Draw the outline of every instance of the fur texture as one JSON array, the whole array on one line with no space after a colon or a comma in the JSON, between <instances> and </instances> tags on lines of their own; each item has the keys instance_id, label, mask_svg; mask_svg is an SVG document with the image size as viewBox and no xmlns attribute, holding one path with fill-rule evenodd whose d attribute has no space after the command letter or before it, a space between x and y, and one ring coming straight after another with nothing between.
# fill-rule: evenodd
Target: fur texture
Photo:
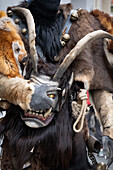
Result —
<instances>
[{"instance_id":1,"label":"fur texture","mask_svg":"<svg viewBox=\"0 0 113 170\"><path fill-rule=\"evenodd\" d=\"M104 30L108 32L113 35L113 17L109 16L108 14L103 12L104 11L94 10L90 13L97 18L100 22ZM113 53L113 41L111 40L109 40L108 49L109 51Z\"/></svg>"},{"instance_id":2,"label":"fur texture","mask_svg":"<svg viewBox=\"0 0 113 170\"><path fill-rule=\"evenodd\" d=\"M78 89L83 88L86 82L89 86L90 90L100 89L104 89L113 92L113 83L112 76L109 69L109 66L105 58L105 55L103 47L103 39L99 39L88 45L70 66L63 76L61 80L60 85L61 91L59 95L59 105L62 99L61 94L64 88L66 87L73 70L75 77L75 81L72 86L71 90L67 92L66 100L59 112L54 112L55 116L50 124L46 127L39 129L32 129L26 126L22 120L20 115L23 111L16 106L12 106L8 111L6 116L3 120L0 126L0 134L6 134L7 138L4 142L4 150L2 161L2 169L4 170L11 166L12 166L10 170L14 168L16 170L21 170L23 165L28 160L32 166L28 169L39 170L84 170L89 169L87 159L85 142L83 132L76 134L73 132L72 127L74 120L72 116L71 104L72 100L75 100L76 93L75 93ZM41 43L41 37L46 39L45 29L44 29L44 34L42 37L42 33L39 29L39 24L41 24L41 27L47 24L50 26L51 34L55 39L56 42L48 44L48 41L43 42L48 46L45 53L47 61L45 64L40 58L38 65L38 72L48 75L52 77L63 60L66 55L76 44L81 38L90 32L97 30L102 29L100 22L94 16L88 12L84 10L80 10L78 14L79 16L78 20L73 23L69 31L70 36L71 38L64 48L54 48L54 43L58 46L59 42L59 34L63 23L67 17L72 7L71 4L67 4L60 7L61 12L57 19L58 19L59 23L55 21L54 29L52 30L52 24L49 25L49 22L39 19L37 22L37 17L33 12L36 23L37 34L39 34L40 38L40 45ZM60 59L58 63L54 64L50 62L59 51ZM27 73L26 77L29 78L32 70L31 61L29 61L27 67ZM9 139L8 150L11 155L7 156L8 161L6 160L6 156L7 152L5 143ZM52 57L48 57L47 51L53 51L50 56ZM29 9L29 4L24 3L23 6ZM54 35L54 31L55 29L55 33L58 28L58 34ZM33 153L29 152L33 149ZM36 10L34 6L34 11ZM37 41L38 43L38 36Z\"/></svg>"},{"instance_id":3,"label":"fur texture","mask_svg":"<svg viewBox=\"0 0 113 170\"><path fill-rule=\"evenodd\" d=\"M7 17L5 13L2 10L0 13L1 20L0 18L0 73L2 73L4 75L8 76L8 78L16 77L20 77L22 78L21 74L20 76L19 68L17 63L21 61L22 61L23 58L26 57L27 54L20 36L17 30L16 26L11 19Z\"/></svg>"}]
</instances>

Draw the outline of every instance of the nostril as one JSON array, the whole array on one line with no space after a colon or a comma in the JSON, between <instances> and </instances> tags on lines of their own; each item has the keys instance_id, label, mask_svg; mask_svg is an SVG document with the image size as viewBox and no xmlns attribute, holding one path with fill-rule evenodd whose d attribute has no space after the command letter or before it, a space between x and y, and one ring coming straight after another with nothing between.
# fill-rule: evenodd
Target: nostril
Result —
<instances>
[{"instance_id":1,"label":"nostril","mask_svg":"<svg viewBox=\"0 0 113 170\"><path fill-rule=\"evenodd\" d=\"M20 63L23 65L26 65L27 61L27 56L23 58Z\"/></svg>"}]
</instances>

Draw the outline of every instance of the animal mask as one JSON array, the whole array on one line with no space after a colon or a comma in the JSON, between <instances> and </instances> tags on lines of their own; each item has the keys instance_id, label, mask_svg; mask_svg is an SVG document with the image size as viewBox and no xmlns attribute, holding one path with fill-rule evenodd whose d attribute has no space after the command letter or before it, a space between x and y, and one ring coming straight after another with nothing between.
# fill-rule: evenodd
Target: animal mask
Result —
<instances>
[{"instance_id":1,"label":"animal mask","mask_svg":"<svg viewBox=\"0 0 113 170\"><path fill-rule=\"evenodd\" d=\"M19 68L19 61L20 63L25 56L26 58L27 53L24 47L24 45L21 38L18 33L17 27L16 26L12 20L13 19L8 18L4 11L0 11L0 73L2 73L4 75L8 76L8 78L17 77L22 77Z\"/></svg>"}]
</instances>

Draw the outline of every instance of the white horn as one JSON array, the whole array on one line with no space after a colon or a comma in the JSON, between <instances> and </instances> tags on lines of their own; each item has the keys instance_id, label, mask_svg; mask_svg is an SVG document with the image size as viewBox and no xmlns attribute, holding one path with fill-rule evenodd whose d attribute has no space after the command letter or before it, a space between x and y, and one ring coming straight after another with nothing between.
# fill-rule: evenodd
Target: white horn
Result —
<instances>
[{"instance_id":1,"label":"white horn","mask_svg":"<svg viewBox=\"0 0 113 170\"><path fill-rule=\"evenodd\" d=\"M29 36L29 41L30 53L32 57L32 60L33 68L35 72L36 74L37 72L37 65L38 57L36 48L35 43L36 34L35 31L35 26L34 19L30 11L31 10L25 9L27 8L18 7L14 7L13 9L14 11L18 11L22 13L24 16L26 20L28 28Z\"/></svg>"}]
</instances>

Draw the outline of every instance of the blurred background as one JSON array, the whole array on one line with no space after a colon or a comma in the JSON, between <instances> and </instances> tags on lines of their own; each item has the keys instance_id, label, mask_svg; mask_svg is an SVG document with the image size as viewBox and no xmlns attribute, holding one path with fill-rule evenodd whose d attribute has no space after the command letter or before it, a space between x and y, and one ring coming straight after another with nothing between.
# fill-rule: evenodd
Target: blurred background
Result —
<instances>
[{"instance_id":1,"label":"blurred background","mask_svg":"<svg viewBox=\"0 0 113 170\"><path fill-rule=\"evenodd\" d=\"M113 0L61 0L61 3L65 3L72 2L72 3L74 7L74 9L80 8L85 9L89 11L91 11L93 9L98 9L102 10L107 13L112 15L113 9ZM0 0L0 10L4 10L6 11L7 6L11 6L19 4L21 1L22 0Z\"/></svg>"}]
</instances>

